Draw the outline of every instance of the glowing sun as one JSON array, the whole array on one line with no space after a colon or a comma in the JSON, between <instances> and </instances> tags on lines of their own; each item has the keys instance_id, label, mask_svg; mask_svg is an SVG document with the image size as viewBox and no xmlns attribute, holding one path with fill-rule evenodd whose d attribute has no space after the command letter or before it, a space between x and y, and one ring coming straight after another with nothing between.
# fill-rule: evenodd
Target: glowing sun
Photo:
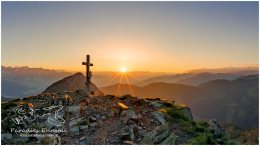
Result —
<instances>
[{"instance_id":1,"label":"glowing sun","mask_svg":"<svg viewBox=\"0 0 260 146\"><path fill-rule=\"evenodd\" d=\"M124 67L123 67L119 70L123 73L127 72L127 69Z\"/></svg>"}]
</instances>

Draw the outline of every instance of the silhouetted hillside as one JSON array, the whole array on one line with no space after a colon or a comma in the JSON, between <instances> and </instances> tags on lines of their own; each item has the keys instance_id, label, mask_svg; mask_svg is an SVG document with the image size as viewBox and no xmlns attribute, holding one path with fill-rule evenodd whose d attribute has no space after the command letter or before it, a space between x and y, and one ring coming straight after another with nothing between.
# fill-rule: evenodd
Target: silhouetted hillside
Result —
<instances>
[{"instance_id":1,"label":"silhouetted hillside","mask_svg":"<svg viewBox=\"0 0 260 146\"><path fill-rule=\"evenodd\" d=\"M171 83L179 83L183 84L196 86L205 82L207 82L213 80L220 79L233 80L240 76L247 75L251 75L258 74L258 67L253 67L237 68L231 67L229 68L209 69L204 69L192 70L188 73L180 74L171 74L158 76L146 79L143 80L135 83L134 85L140 86L144 86L148 85L152 83L160 82Z\"/></svg>"},{"instance_id":2,"label":"silhouetted hillside","mask_svg":"<svg viewBox=\"0 0 260 146\"><path fill-rule=\"evenodd\" d=\"M45 90L44 93L57 93L67 91L73 91L82 90L86 90L86 84L85 86L86 81L86 77L81 73L76 73L76 74L66 77L65 78L54 83ZM98 95L100 96L104 94L92 83L91 82L90 89L90 90L94 92L94 95Z\"/></svg>"},{"instance_id":3,"label":"silhouetted hillside","mask_svg":"<svg viewBox=\"0 0 260 146\"><path fill-rule=\"evenodd\" d=\"M243 76L231 81L220 79L207 82L199 85L198 87L179 84L161 83L153 83L143 87L132 86L132 91L129 90L129 85L117 85L106 87L101 88L102 91L107 94L112 94L117 91L119 86L121 91L119 95L125 94L129 94L134 93L133 95L145 97L151 97L164 98L174 100L178 103L182 103L190 106L191 107L195 117L201 119L206 119L215 118L221 121L233 123L242 128L254 127L258 127L258 89L258 75L252 75L248 76Z\"/></svg>"},{"instance_id":4,"label":"silhouetted hillside","mask_svg":"<svg viewBox=\"0 0 260 146\"><path fill-rule=\"evenodd\" d=\"M233 81L221 80L216 80L205 83L200 85L200 93L190 105L193 109L193 113L199 118L204 119L213 118L230 123L234 123L241 128L246 128L250 127L254 128L258 126L259 96L258 94L259 90L258 75L249 75L251 76L241 77Z\"/></svg>"},{"instance_id":5,"label":"silhouetted hillside","mask_svg":"<svg viewBox=\"0 0 260 146\"><path fill-rule=\"evenodd\" d=\"M183 84L192 85L196 86L205 82L212 81L210 80L223 79L232 80L238 77L239 77L239 75L226 73L210 73L204 72L206 73L200 73L192 77L188 78L182 79L176 82Z\"/></svg>"},{"instance_id":6,"label":"silhouetted hillside","mask_svg":"<svg viewBox=\"0 0 260 146\"><path fill-rule=\"evenodd\" d=\"M178 97L177 103L187 103L191 100L189 98L193 96L198 92L197 87L179 84L174 84L159 82L161 83L153 83L143 87L141 87L125 84L117 84L110 86L105 87L101 87L100 90L104 92L106 94L118 95L122 95L129 94L137 96L154 98L158 98L173 99L174 97Z\"/></svg>"},{"instance_id":7,"label":"silhouetted hillside","mask_svg":"<svg viewBox=\"0 0 260 146\"><path fill-rule=\"evenodd\" d=\"M152 83L161 82L170 83L174 83L182 79L186 79L187 78L192 77L196 74L190 73L186 73L184 74L179 74L169 75L165 75L149 78L136 83L135 84L135 85L140 86L144 86L148 85Z\"/></svg>"}]
</instances>

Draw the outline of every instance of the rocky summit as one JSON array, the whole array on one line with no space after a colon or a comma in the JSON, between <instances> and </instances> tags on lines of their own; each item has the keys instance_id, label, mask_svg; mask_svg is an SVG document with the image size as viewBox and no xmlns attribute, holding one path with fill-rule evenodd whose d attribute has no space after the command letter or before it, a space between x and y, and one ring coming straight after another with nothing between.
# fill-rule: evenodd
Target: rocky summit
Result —
<instances>
[{"instance_id":1,"label":"rocky summit","mask_svg":"<svg viewBox=\"0 0 260 146\"><path fill-rule=\"evenodd\" d=\"M86 90L86 84L85 86L86 78L82 73L79 72L75 74L64 78L64 79L58 81L52 84L52 85L45 89L46 90L42 93L55 93L67 91L73 91L82 90L82 91ZM94 96L95 95L101 96L104 95L97 87L97 86L92 83L91 82L90 89L90 90L94 92Z\"/></svg>"},{"instance_id":2,"label":"rocky summit","mask_svg":"<svg viewBox=\"0 0 260 146\"><path fill-rule=\"evenodd\" d=\"M139 98L127 95L117 97L112 95L87 97L84 92L76 91L57 93L43 93L36 96L32 96L12 101L2 105L2 134L1 140L2 144L63 144L90 145L94 144L103 145L136 144L151 145L155 144L162 145L187 144L233 144L227 138L223 129L219 126L217 121L205 122L194 121L189 107L182 105L178 105L173 102L168 101L157 98ZM50 88L45 91L53 91Z\"/></svg>"}]
</instances>

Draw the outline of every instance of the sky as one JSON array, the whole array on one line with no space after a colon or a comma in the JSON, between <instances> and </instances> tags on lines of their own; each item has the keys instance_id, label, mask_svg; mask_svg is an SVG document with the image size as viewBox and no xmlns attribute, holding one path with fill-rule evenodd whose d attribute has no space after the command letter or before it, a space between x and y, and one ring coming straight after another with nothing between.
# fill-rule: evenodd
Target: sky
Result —
<instances>
[{"instance_id":1,"label":"sky","mask_svg":"<svg viewBox=\"0 0 260 146\"><path fill-rule=\"evenodd\" d=\"M205 68L238 67L245 66L258 65L259 18L258 1L254 2L2 2L1 9L1 42L1 59L2 65L9 66L21 66L38 67L71 71L82 71L86 68L80 64L85 60L85 55L90 54L93 65L92 71L118 71L124 68L128 71L174 72L183 72L190 69Z\"/></svg>"}]
</instances>

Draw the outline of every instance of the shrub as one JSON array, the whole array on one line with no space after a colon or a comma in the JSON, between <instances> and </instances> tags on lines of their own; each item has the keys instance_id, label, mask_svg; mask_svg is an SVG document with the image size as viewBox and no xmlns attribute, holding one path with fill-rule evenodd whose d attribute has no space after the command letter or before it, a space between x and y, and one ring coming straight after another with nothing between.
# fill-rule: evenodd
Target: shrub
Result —
<instances>
[{"instance_id":1,"label":"shrub","mask_svg":"<svg viewBox=\"0 0 260 146\"><path fill-rule=\"evenodd\" d=\"M166 113L175 118L179 120L180 119L187 121L188 119L185 115L183 111L182 112L181 108L174 105L172 108L170 108L166 109Z\"/></svg>"},{"instance_id":2,"label":"shrub","mask_svg":"<svg viewBox=\"0 0 260 146\"><path fill-rule=\"evenodd\" d=\"M52 144L51 143L51 138L49 137L44 137L43 139L42 137L41 144L46 145Z\"/></svg>"},{"instance_id":3,"label":"shrub","mask_svg":"<svg viewBox=\"0 0 260 146\"><path fill-rule=\"evenodd\" d=\"M212 135L208 133L203 133L199 134L196 136L188 140L187 144L198 145L208 145L217 144L217 143L214 139Z\"/></svg>"}]
</instances>

